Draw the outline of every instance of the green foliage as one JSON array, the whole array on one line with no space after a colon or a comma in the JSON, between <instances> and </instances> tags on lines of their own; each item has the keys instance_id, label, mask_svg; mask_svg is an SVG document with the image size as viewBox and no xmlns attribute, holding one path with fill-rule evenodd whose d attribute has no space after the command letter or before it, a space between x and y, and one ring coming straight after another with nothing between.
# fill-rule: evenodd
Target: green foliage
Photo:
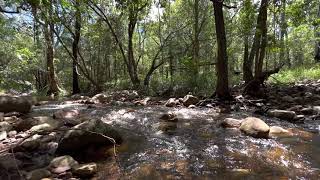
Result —
<instances>
[{"instance_id":1,"label":"green foliage","mask_svg":"<svg viewBox=\"0 0 320 180\"><path fill-rule=\"evenodd\" d=\"M287 84L294 83L298 81L301 81L306 79L311 80L319 80L320 78L320 66L319 64L315 66L314 65L302 66L294 68L289 69L285 69L273 76L275 78L270 78L270 82L274 83L278 83Z\"/></svg>"}]
</instances>

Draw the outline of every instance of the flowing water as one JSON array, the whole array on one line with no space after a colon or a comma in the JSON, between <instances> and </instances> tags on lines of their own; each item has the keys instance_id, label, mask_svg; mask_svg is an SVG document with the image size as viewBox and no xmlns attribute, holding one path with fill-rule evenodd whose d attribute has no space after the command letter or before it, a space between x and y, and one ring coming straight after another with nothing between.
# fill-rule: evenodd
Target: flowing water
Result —
<instances>
[{"instance_id":1,"label":"flowing water","mask_svg":"<svg viewBox=\"0 0 320 180\"><path fill-rule=\"evenodd\" d=\"M220 114L211 108L198 108L194 109L182 108L169 108L162 106L105 106L89 108L85 105L65 104L63 105L47 105L34 108L34 113L47 114L62 108L77 108L93 117L100 118L105 122L112 125L124 135L125 142L118 149L118 158L103 158L99 160L100 166L98 175L100 179L320 179L320 135L319 131L320 120L307 121L302 124L294 124L257 115L269 125L276 125L291 129L295 136L272 139L258 139L247 136L236 129L222 129L217 124L226 117L244 118L253 115L244 113ZM170 112L175 113L179 119L177 123L165 123L158 119L161 115Z\"/></svg>"}]
</instances>

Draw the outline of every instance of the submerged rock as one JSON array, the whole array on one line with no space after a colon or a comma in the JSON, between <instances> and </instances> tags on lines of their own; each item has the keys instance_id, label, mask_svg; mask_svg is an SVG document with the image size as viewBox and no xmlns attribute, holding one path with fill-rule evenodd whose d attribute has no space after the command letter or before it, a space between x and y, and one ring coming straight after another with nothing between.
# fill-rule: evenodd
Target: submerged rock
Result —
<instances>
[{"instance_id":1,"label":"submerged rock","mask_svg":"<svg viewBox=\"0 0 320 180\"><path fill-rule=\"evenodd\" d=\"M268 138L270 127L262 120L258 118L252 117L247 117L249 118L245 118L241 123L240 130L246 134L252 136L252 137L263 138Z\"/></svg>"},{"instance_id":2,"label":"submerged rock","mask_svg":"<svg viewBox=\"0 0 320 180\"><path fill-rule=\"evenodd\" d=\"M269 116L274 117L281 119L287 120L290 121L294 121L296 116L296 113L294 111L280 110L269 110L267 113Z\"/></svg>"},{"instance_id":3,"label":"submerged rock","mask_svg":"<svg viewBox=\"0 0 320 180\"><path fill-rule=\"evenodd\" d=\"M79 117L80 116L80 112L78 110L72 109L73 110L66 109L62 109L58 111L53 114L53 118L56 119L75 119Z\"/></svg>"},{"instance_id":4,"label":"submerged rock","mask_svg":"<svg viewBox=\"0 0 320 180\"><path fill-rule=\"evenodd\" d=\"M289 131L281 127L277 126L271 126L270 128L269 135L270 137L285 136L291 136L294 134Z\"/></svg>"},{"instance_id":5,"label":"submerged rock","mask_svg":"<svg viewBox=\"0 0 320 180\"><path fill-rule=\"evenodd\" d=\"M242 125L241 124L242 121L237 119L231 118L225 118L219 125L224 128L238 128Z\"/></svg>"},{"instance_id":6,"label":"submerged rock","mask_svg":"<svg viewBox=\"0 0 320 180\"><path fill-rule=\"evenodd\" d=\"M31 111L32 105L32 99L31 99L28 97L23 97L5 96L0 96L0 112L6 113L13 112L28 113Z\"/></svg>"},{"instance_id":7,"label":"submerged rock","mask_svg":"<svg viewBox=\"0 0 320 180\"><path fill-rule=\"evenodd\" d=\"M91 146L112 145L114 145L113 144L112 140L107 137L113 138L116 142L116 143L120 143L122 142L122 138L118 132L110 126L111 125L106 124L100 120L94 120L96 119L87 121L75 126L68 131L66 133L60 142L57 151L57 153L73 153L85 150Z\"/></svg>"},{"instance_id":8,"label":"submerged rock","mask_svg":"<svg viewBox=\"0 0 320 180\"><path fill-rule=\"evenodd\" d=\"M170 112L162 115L161 115L159 119L164 121L171 122L177 122L178 120L178 119L176 115L176 114Z\"/></svg>"}]
</instances>

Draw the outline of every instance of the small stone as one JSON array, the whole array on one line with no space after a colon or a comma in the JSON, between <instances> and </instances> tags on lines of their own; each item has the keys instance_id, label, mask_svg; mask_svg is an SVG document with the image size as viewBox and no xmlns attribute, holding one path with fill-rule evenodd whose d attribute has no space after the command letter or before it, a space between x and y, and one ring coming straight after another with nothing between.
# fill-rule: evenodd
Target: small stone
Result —
<instances>
[{"instance_id":1,"label":"small stone","mask_svg":"<svg viewBox=\"0 0 320 180\"><path fill-rule=\"evenodd\" d=\"M61 110L60 110L54 113L53 116L54 119L75 119L79 117L80 116L80 112L78 110L72 109L74 110L63 109Z\"/></svg>"},{"instance_id":2,"label":"small stone","mask_svg":"<svg viewBox=\"0 0 320 180\"><path fill-rule=\"evenodd\" d=\"M40 140L37 138L32 138L34 137L30 138L29 138L23 141L21 144L14 148L14 151L19 152L29 151L33 151L37 149L40 145Z\"/></svg>"},{"instance_id":3,"label":"small stone","mask_svg":"<svg viewBox=\"0 0 320 180\"><path fill-rule=\"evenodd\" d=\"M86 164L81 164L75 167L72 172L76 175L80 177L89 177L97 173L97 164L95 163L90 163Z\"/></svg>"},{"instance_id":4,"label":"small stone","mask_svg":"<svg viewBox=\"0 0 320 180\"><path fill-rule=\"evenodd\" d=\"M51 175L50 171L49 171L45 169L38 169L34 170L28 173L26 177L27 180L39 180L41 179L50 177Z\"/></svg>"},{"instance_id":5,"label":"small stone","mask_svg":"<svg viewBox=\"0 0 320 180\"><path fill-rule=\"evenodd\" d=\"M1 131L0 134L0 141L1 141L7 138L7 134L6 131Z\"/></svg>"},{"instance_id":6,"label":"small stone","mask_svg":"<svg viewBox=\"0 0 320 180\"><path fill-rule=\"evenodd\" d=\"M50 171L56 174L59 174L67 171L77 166L78 164L78 162L74 160L71 156L65 155L67 156L62 156L54 158L50 163L49 167Z\"/></svg>"},{"instance_id":7,"label":"small stone","mask_svg":"<svg viewBox=\"0 0 320 180\"><path fill-rule=\"evenodd\" d=\"M12 138L16 136L17 135L17 131L11 131L9 132L8 133L8 137Z\"/></svg>"}]
</instances>

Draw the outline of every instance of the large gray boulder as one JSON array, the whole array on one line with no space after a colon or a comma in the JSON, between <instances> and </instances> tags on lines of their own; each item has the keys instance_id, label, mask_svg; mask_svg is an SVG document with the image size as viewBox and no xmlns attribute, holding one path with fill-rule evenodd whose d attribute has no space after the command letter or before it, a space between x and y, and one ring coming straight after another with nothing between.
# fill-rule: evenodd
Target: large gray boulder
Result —
<instances>
[{"instance_id":1,"label":"large gray boulder","mask_svg":"<svg viewBox=\"0 0 320 180\"><path fill-rule=\"evenodd\" d=\"M269 136L270 127L262 120L258 118L252 117L247 117L249 118L245 118L241 123L240 130L246 134L252 136L252 137L261 138L268 138Z\"/></svg>"},{"instance_id":2,"label":"large gray boulder","mask_svg":"<svg viewBox=\"0 0 320 180\"><path fill-rule=\"evenodd\" d=\"M183 99L183 105L187 107L189 107L191 105L196 105L200 100L196 97L192 95L186 95Z\"/></svg>"},{"instance_id":3,"label":"large gray boulder","mask_svg":"<svg viewBox=\"0 0 320 180\"><path fill-rule=\"evenodd\" d=\"M6 113L13 112L28 113L31 111L32 105L32 99L29 97L20 97L10 96L6 95L8 96L0 96L0 112Z\"/></svg>"},{"instance_id":4,"label":"large gray boulder","mask_svg":"<svg viewBox=\"0 0 320 180\"><path fill-rule=\"evenodd\" d=\"M116 142L118 144L122 142L122 138L118 132L109 125L101 121L102 120L92 119L94 120L89 120L73 127L72 126L71 130L67 131L64 136L60 142L57 151L57 153L75 154L73 153L76 152L82 151L86 149L91 146L94 146L113 145L113 142L107 137L113 138Z\"/></svg>"}]
</instances>

